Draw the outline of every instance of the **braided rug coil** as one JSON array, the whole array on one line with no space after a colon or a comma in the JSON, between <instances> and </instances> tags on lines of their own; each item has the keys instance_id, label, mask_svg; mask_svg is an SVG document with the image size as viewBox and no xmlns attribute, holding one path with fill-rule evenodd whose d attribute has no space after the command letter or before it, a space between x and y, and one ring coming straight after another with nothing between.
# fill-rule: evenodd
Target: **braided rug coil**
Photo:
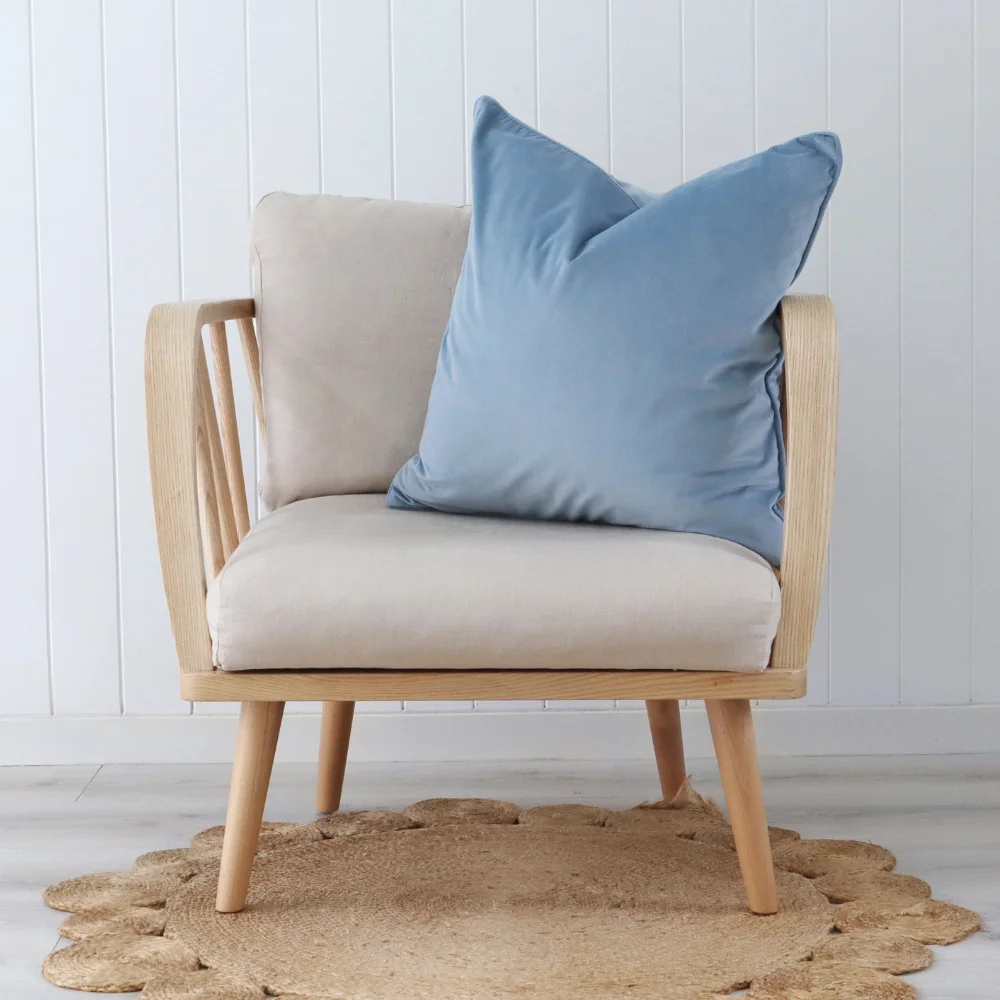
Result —
<instances>
[{"instance_id":1,"label":"braided rug coil","mask_svg":"<svg viewBox=\"0 0 1000 1000\"><path fill-rule=\"evenodd\" d=\"M311 824L264 824L246 910L221 916L213 910L222 831L215 827L195 835L189 847L140 856L129 872L82 876L46 890L47 904L70 913L60 931L76 943L48 955L42 972L55 985L93 992L141 992L140 1000L484 1000L619 1000L714 1000L749 986L749 1000L893 1000L918 996L911 984L896 977L927 967L933 959L928 944L951 944L981 928L978 914L931 898L926 882L893 872L896 860L887 849L859 841L803 840L793 831L771 828L780 910L774 917L749 915L730 829L719 808L686 786L675 799L616 812L588 806L558 805L522 810L512 803L477 799L426 799L399 813L380 811L338 814Z\"/></svg>"}]
</instances>

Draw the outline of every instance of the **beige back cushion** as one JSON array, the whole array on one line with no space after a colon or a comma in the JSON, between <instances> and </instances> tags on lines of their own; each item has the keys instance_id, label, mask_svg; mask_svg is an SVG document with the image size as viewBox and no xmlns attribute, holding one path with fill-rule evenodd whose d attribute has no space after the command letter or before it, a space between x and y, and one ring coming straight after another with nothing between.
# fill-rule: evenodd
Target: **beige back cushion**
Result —
<instances>
[{"instance_id":1,"label":"beige back cushion","mask_svg":"<svg viewBox=\"0 0 1000 1000\"><path fill-rule=\"evenodd\" d=\"M435 365L467 243L470 213L468 208L314 195L271 194L258 205L252 221L258 334L260 338L267 455L262 498L271 509L308 497L385 491L398 468L417 451Z\"/></svg>"}]
</instances>

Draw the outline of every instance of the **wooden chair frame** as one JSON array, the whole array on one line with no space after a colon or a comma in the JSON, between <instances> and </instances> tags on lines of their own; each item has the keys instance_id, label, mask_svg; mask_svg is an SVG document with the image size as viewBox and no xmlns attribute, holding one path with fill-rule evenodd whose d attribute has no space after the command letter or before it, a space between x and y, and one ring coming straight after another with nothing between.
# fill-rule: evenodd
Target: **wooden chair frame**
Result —
<instances>
[{"instance_id":1,"label":"wooden chair frame","mask_svg":"<svg viewBox=\"0 0 1000 1000\"><path fill-rule=\"evenodd\" d=\"M833 493L838 377L835 319L827 297L787 296L780 307L785 363L783 401L787 470L784 544L780 574L782 611L768 669L757 674L708 671L424 670L358 670L230 672L214 669L205 606L207 582L217 575L250 526L225 323L236 321L260 430L265 424L253 299L188 302L155 307L146 334L146 399L151 480L163 581L181 672L181 695L193 701L238 701L242 703L217 898L219 912L236 912L244 907L285 701L324 701L317 806L323 813L339 807L354 705L359 700L641 699L646 701L663 798L673 798L685 778L678 700L705 699L750 909L760 915L776 912L777 902L749 699L795 699L806 692L806 668L822 587ZM202 332L209 325L213 378L209 374Z\"/></svg>"}]
</instances>

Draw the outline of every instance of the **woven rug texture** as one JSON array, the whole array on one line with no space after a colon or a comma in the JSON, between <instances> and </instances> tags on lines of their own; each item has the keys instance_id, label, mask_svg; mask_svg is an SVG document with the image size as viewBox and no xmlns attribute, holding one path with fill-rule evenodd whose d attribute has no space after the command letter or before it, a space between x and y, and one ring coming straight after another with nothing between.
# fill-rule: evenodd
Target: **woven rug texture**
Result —
<instances>
[{"instance_id":1,"label":"woven rug texture","mask_svg":"<svg viewBox=\"0 0 1000 1000\"><path fill-rule=\"evenodd\" d=\"M928 967L934 957L928 945L949 945L982 928L977 913L932 898L927 882L894 871L896 860L887 848L860 841L802 839L792 830L770 828L780 906L774 917L749 914L730 827L719 807L686 785L675 799L616 812L582 804L521 808L513 803L482 799L435 799L418 802L400 813L379 810L331 815L311 824L265 823L246 908L239 914L218 914L213 907L223 832L219 826L197 833L187 848L151 852L137 859L130 871L85 875L45 890L47 905L71 913L59 930L74 943L47 956L42 973L55 985L89 992L141 992L140 1000L521 1000L717 1000L749 986L749 1000L904 1000L919 995L901 975Z\"/></svg>"}]
</instances>

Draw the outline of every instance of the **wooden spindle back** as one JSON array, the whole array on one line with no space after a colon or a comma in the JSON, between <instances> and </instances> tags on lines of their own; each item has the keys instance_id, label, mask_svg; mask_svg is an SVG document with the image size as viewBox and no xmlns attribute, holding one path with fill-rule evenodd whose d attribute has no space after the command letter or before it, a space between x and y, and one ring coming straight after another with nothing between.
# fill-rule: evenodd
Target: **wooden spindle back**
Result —
<instances>
[{"instance_id":1,"label":"wooden spindle back","mask_svg":"<svg viewBox=\"0 0 1000 1000\"><path fill-rule=\"evenodd\" d=\"M212 358L211 377L203 346L199 351L196 374L198 499L208 580L213 580L250 528L249 501L245 483L226 326L224 322L210 323L208 340ZM263 435L264 419L260 380L259 350L253 319L239 319L237 323L258 425Z\"/></svg>"}]
</instances>

